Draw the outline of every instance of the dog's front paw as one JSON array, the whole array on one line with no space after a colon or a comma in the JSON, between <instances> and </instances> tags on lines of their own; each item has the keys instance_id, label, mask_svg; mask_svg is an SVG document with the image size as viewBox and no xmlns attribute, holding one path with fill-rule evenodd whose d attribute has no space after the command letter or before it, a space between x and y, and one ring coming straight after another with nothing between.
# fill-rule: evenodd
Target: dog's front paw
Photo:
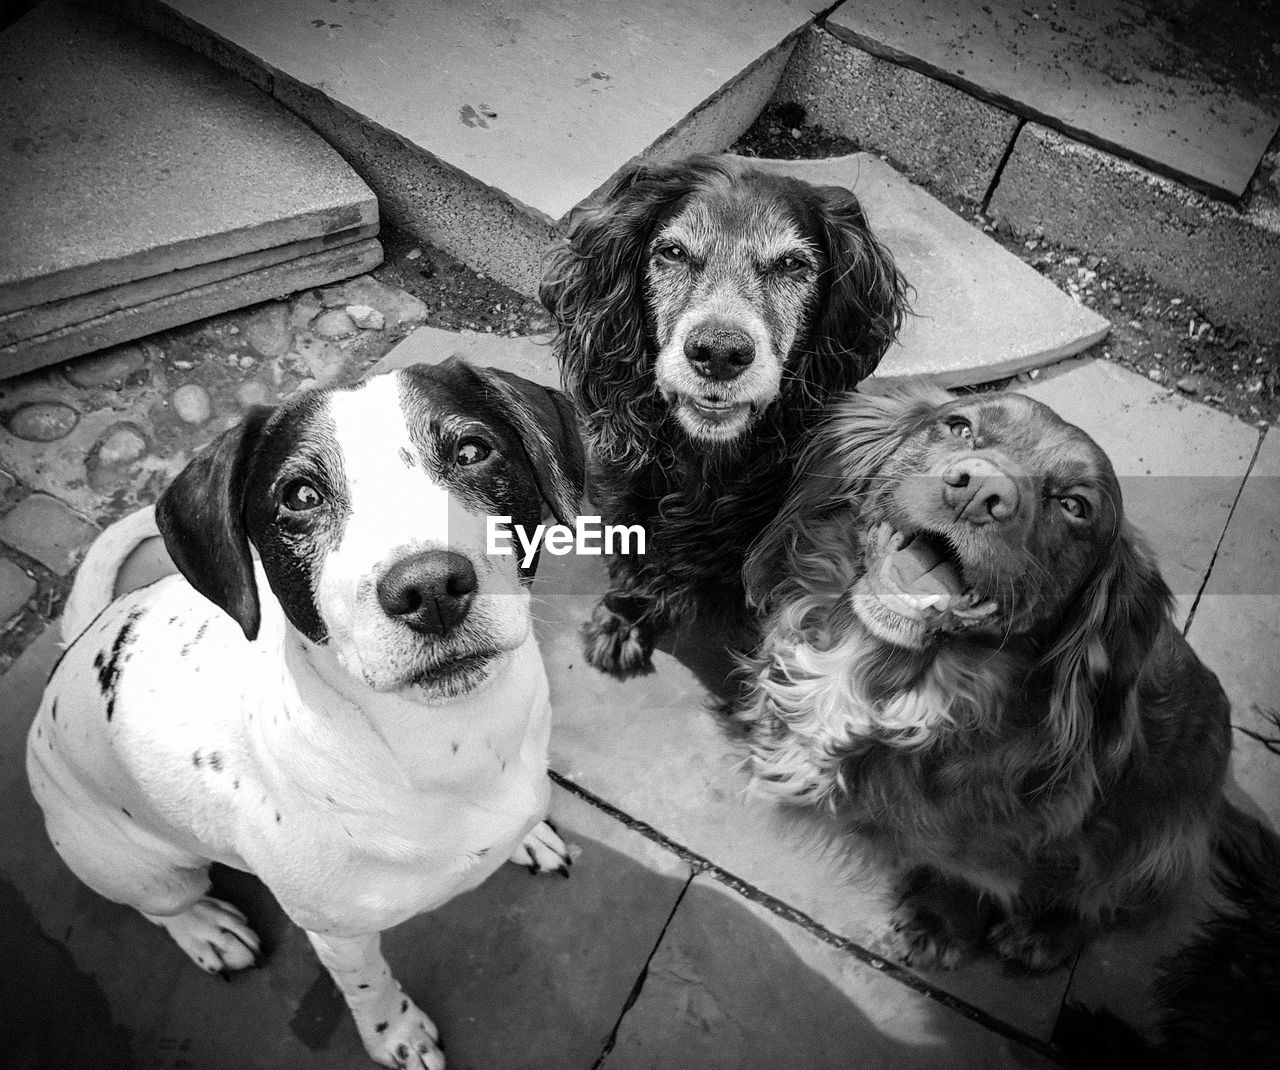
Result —
<instances>
[{"instance_id":1,"label":"dog's front paw","mask_svg":"<svg viewBox=\"0 0 1280 1070\"><path fill-rule=\"evenodd\" d=\"M943 918L937 915L900 906L893 914L893 933L888 942L890 954L913 968L951 970L962 962L970 950L969 945L957 936Z\"/></svg>"},{"instance_id":2,"label":"dog's front paw","mask_svg":"<svg viewBox=\"0 0 1280 1070\"><path fill-rule=\"evenodd\" d=\"M357 1025L366 1050L372 1059L381 1065L402 1070L444 1070L446 1060L438 1043L438 1030L430 1018L407 997L401 995L398 1009L386 1019L379 1020L356 1014Z\"/></svg>"},{"instance_id":3,"label":"dog's front paw","mask_svg":"<svg viewBox=\"0 0 1280 1070\"><path fill-rule=\"evenodd\" d=\"M1011 916L992 926L988 938L992 948L1002 959L1033 974L1048 973L1068 963L1082 948L1085 938L1084 929L1077 919L1055 916L1032 918L1021 916Z\"/></svg>"},{"instance_id":4,"label":"dog's front paw","mask_svg":"<svg viewBox=\"0 0 1280 1070\"><path fill-rule=\"evenodd\" d=\"M900 885L900 901L893 915L894 936L890 941L892 952L913 968L950 970L959 965L981 943L989 910L982 904L976 891L961 882L949 879L928 868L921 868L908 873Z\"/></svg>"},{"instance_id":5,"label":"dog's front paw","mask_svg":"<svg viewBox=\"0 0 1280 1070\"><path fill-rule=\"evenodd\" d=\"M206 895L180 914L166 916L143 914L149 920L165 929L179 946L201 969L228 979L230 972L260 964L260 942L244 915L233 905Z\"/></svg>"},{"instance_id":6,"label":"dog's front paw","mask_svg":"<svg viewBox=\"0 0 1280 1070\"><path fill-rule=\"evenodd\" d=\"M603 672L623 678L653 672L652 655L655 637L649 626L634 621L614 611L603 600L595 606L591 619L583 626L584 654L588 663Z\"/></svg>"},{"instance_id":7,"label":"dog's front paw","mask_svg":"<svg viewBox=\"0 0 1280 1070\"><path fill-rule=\"evenodd\" d=\"M570 875L569 871L572 861L569 851L549 818L541 822L527 835L510 859L513 863L524 866L534 875L557 873L566 878Z\"/></svg>"}]
</instances>

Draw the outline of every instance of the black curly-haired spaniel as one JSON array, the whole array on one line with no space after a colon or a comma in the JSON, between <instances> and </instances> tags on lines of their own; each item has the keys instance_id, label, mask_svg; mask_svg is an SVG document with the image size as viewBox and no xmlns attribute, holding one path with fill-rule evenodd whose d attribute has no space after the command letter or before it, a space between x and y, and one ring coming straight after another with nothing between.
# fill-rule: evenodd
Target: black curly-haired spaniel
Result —
<instances>
[{"instance_id":1,"label":"black curly-haired spaniel","mask_svg":"<svg viewBox=\"0 0 1280 1070\"><path fill-rule=\"evenodd\" d=\"M593 460L590 494L606 523L645 526L648 553L615 555L609 560L610 587L585 629L585 656L599 669L621 675L647 670L656 638L675 625L707 611L732 628L750 624L740 573L748 547L781 506L803 435L829 397L848 389L873 371L899 329L906 306L906 284L888 252L872 235L857 197L844 187L819 187L726 156L634 165L615 179L597 202L574 215L566 240L550 253L540 297L559 328L555 344L565 386L584 418Z\"/></svg>"}]
</instances>

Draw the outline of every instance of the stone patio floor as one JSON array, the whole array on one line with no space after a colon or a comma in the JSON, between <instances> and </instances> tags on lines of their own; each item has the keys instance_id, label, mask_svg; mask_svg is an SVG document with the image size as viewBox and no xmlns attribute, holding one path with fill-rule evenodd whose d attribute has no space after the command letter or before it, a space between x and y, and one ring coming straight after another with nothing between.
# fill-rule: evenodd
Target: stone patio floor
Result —
<instances>
[{"instance_id":1,"label":"stone patio floor","mask_svg":"<svg viewBox=\"0 0 1280 1070\"><path fill-rule=\"evenodd\" d=\"M538 625L557 715L552 744L555 815L577 859L571 880L537 879L509 866L479 889L386 935L388 954L401 980L441 1026L451 1067L982 1067L1052 1066L1049 1038L1064 998L1107 1004L1141 1025L1150 1019L1146 995L1156 954L1184 939L1197 913L1194 895L1145 932L1107 934L1070 969L1031 979L982 960L950 973L915 973L892 958L883 876L851 857L838 857L747 793L736 754L704 707L724 675L723 655L704 640L680 635L657 654L655 674L621 684L582 663L576 629L603 585L599 559L547 558L536 583ZM52 626L37 636L3 677L4 714L0 721L0 799L7 817L0 839L0 977L10 990L0 1048L34 1067L274 1068L366 1065L352 1022L303 938L259 883L241 874L220 872L217 881L251 916L268 945L265 966L225 982L198 973L160 930L81 887L52 851L26 785L22 757L24 734L59 646ZM1159 550L1190 640L1225 682L1240 726L1262 731L1280 696L1280 443L1271 436L1104 362L1072 359L1020 386L1091 431L1110 452L1123 478L1130 512ZM158 455L105 482L86 484L83 457L47 444L4 459L33 494L5 504L0 539L65 574L95 531L71 506L98 519L144 499L189 450L179 420L163 435L156 399L136 386L98 397L108 416L140 428ZM359 296L406 329L421 318L411 300L357 281L354 291L338 288L217 320L205 329L235 347L258 338L255 381L294 389L306 360L288 363L269 326L314 317ZM441 358L453 351L553 382L549 350L523 338L459 335L420 326L374 367ZM1241 790L1275 822L1280 821L1280 762L1259 740L1239 731L1234 774ZM352 336L309 350L318 379L349 374L383 351ZM224 421L245 384L207 381L206 399ZM175 376L171 354L156 374Z\"/></svg>"}]
</instances>

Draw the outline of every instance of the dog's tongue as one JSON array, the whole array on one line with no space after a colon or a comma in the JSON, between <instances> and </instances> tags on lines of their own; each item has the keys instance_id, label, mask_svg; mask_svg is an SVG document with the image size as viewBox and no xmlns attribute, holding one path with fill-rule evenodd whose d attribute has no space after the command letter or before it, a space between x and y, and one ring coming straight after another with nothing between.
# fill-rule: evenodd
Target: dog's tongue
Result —
<instances>
[{"instance_id":1,"label":"dog's tongue","mask_svg":"<svg viewBox=\"0 0 1280 1070\"><path fill-rule=\"evenodd\" d=\"M964 584L952 563L939 555L925 540L917 538L904 547L888 555L886 563L886 576L903 592L922 597L941 595L961 595L964 591Z\"/></svg>"}]
</instances>

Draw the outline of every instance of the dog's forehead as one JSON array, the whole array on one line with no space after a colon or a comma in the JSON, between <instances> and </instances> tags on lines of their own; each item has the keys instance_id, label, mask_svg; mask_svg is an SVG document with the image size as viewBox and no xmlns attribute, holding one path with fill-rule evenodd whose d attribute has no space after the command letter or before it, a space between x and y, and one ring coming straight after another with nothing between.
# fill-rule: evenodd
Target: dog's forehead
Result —
<instances>
[{"instance_id":1,"label":"dog's forehead","mask_svg":"<svg viewBox=\"0 0 1280 1070\"><path fill-rule=\"evenodd\" d=\"M1066 421L1050 407L1036 400L1017 393L988 395L979 406L980 431L1029 458L1034 457L1045 472L1065 480L1097 481L1111 478L1111 466L1104 452L1084 430Z\"/></svg>"},{"instance_id":2,"label":"dog's forehead","mask_svg":"<svg viewBox=\"0 0 1280 1070\"><path fill-rule=\"evenodd\" d=\"M808 242L793 213L785 201L775 194L740 183L709 187L690 196L660 231L660 237L680 240L696 252L743 250L764 256L780 255Z\"/></svg>"},{"instance_id":3,"label":"dog's forehead","mask_svg":"<svg viewBox=\"0 0 1280 1070\"><path fill-rule=\"evenodd\" d=\"M501 435L506 430L480 389L473 373L452 361L439 365L417 365L373 376L350 388L330 393L325 412L344 455L383 459L409 451L417 461L430 461L440 440L471 426L481 425Z\"/></svg>"}]
</instances>

